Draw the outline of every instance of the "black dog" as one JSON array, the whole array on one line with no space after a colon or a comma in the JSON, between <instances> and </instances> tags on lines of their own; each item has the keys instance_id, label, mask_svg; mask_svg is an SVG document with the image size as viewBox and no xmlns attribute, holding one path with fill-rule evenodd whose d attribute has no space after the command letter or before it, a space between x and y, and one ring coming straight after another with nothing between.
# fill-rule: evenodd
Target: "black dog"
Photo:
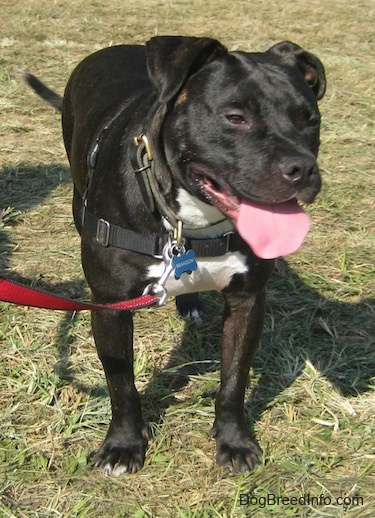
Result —
<instances>
[{"instance_id":1,"label":"black dog","mask_svg":"<svg viewBox=\"0 0 375 518\"><path fill-rule=\"evenodd\" d=\"M244 413L244 394L252 359L262 331L266 285L273 268L273 259L295 251L303 241L309 225L307 217L296 201L312 202L321 188L321 180L316 160L319 144L320 117L316 102L325 94L324 67L316 57L291 42L279 43L263 53L230 52L217 41L207 38L177 37L155 37L144 46L118 46L99 51L82 61L70 77L63 100L28 73L25 78L39 94L62 111L64 140L74 180L74 219L82 238L82 265L95 302L106 303L140 296L145 289L164 298L166 294L177 296L177 305L183 313L195 314L198 291L221 290L225 299L221 360L221 383L216 402L216 418L211 432L217 443L217 463L239 471L250 471L258 462L261 451L250 434ZM107 311L92 314L92 327L98 353L106 374L111 400L113 417L105 440L95 458L96 465L106 473L116 475L139 470L144 462L147 439L133 373L133 325L131 312Z\"/></svg>"}]
</instances>

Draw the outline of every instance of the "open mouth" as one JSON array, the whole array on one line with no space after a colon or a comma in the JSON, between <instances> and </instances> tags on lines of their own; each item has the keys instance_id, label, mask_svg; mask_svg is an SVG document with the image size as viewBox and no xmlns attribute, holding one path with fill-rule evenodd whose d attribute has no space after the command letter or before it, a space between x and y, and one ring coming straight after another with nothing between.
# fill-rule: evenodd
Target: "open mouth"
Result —
<instances>
[{"instance_id":1,"label":"open mouth","mask_svg":"<svg viewBox=\"0 0 375 518\"><path fill-rule=\"evenodd\" d=\"M310 220L307 214L295 199L275 204L255 202L230 195L216 182L203 175L199 175L196 181L207 202L214 206L226 216L232 220L238 232L258 257L265 259L272 259L284 256L294 252L302 245L310 227Z\"/></svg>"},{"instance_id":2,"label":"open mouth","mask_svg":"<svg viewBox=\"0 0 375 518\"><path fill-rule=\"evenodd\" d=\"M201 191L208 202L213 205L225 215L231 219L236 219L236 214L239 210L240 206L240 201L237 197L229 195L214 181L205 176L197 178L197 183Z\"/></svg>"}]
</instances>

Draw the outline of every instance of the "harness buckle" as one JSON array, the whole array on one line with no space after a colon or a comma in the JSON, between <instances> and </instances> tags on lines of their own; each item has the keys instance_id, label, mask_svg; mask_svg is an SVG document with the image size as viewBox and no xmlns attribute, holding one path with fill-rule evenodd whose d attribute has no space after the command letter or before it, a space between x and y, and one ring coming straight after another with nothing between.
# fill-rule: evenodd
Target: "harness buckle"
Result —
<instances>
[{"instance_id":1,"label":"harness buckle","mask_svg":"<svg viewBox=\"0 0 375 518\"><path fill-rule=\"evenodd\" d=\"M225 247L225 253L227 253L231 251L230 248L231 240L231 236L235 235L234 234L234 231L229 231L222 236L225 238L226 238Z\"/></svg>"},{"instance_id":2,"label":"harness buckle","mask_svg":"<svg viewBox=\"0 0 375 518\"><path fill-rule=\"evenodd\" d=\"M106 247L109 245L110 225L110 223L104 219L100 218L97 223L96 236L96 241L103 246Z\"/></svg>"}]
</instances>

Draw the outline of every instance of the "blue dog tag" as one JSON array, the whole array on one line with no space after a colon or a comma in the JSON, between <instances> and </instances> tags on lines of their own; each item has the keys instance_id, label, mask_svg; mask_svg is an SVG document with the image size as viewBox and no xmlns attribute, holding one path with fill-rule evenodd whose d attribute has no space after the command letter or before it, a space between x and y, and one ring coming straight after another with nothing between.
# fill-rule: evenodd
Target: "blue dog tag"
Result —
<instances>
[{"instance_id":1,"label":"blue dog tag","mask_svg":"<svg viewBox=\"0 0 375 518\"><path fill-rule=\"evenodd\" d=\"M191 249L186 252L182 254L172 257L172 264L174 268L174 274L177 281L183 273L187 273L191 274L195 270L197 269L197 263L195 259L195 252Z\"/></svg>"}]
</instances>

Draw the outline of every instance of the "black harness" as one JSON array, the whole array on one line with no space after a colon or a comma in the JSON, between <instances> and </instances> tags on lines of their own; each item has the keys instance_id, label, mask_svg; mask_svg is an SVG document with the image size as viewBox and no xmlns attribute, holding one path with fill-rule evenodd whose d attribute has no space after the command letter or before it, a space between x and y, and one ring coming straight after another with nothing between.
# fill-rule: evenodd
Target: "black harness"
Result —
<instances>
[{"instance_id":1,"label":"black harness","mask_svg":"<svg viewBox=\"0 0 375 518\"><path fill-rule=\"evenodd\" d=\"M104 219L96 216L88 210L87 205L88 196L102 141L111 126L124 110L122 107L119 112L103 127L88 154L87 159L88 172L85 191L82 197L82 226L86 234L95 238L98 243L105 247L111 246L152 256L161 256L164 248L170 239L170 232L166 231L163 235L153 234L144 235L111 223ZM131 163L144 201L149 210L161 214L175 229L178 225L178 217L165 202L157 182L155 172L155 164L147 138L144 133L134 139L134 146L131 150ZM238 250L240 241L240 236L231 230L218 238L198 239L186 237L182 231L184 245L185 249L193 249L197 257L214 257Z\"/></svg>"}]
</instances>

